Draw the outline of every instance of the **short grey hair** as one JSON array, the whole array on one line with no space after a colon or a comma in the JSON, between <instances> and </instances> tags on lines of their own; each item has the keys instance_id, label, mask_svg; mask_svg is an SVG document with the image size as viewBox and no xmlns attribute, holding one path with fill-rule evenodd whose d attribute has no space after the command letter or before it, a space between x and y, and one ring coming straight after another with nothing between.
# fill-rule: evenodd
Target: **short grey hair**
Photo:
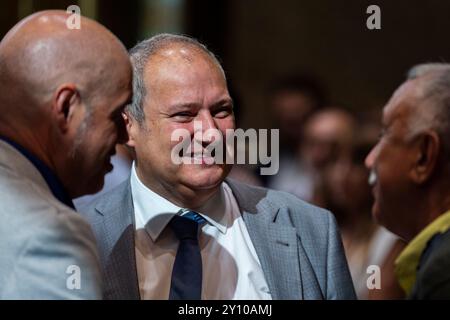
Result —
<instances>
[{"instance_id":1,"label":"short grey hair","mask_svg":"<svg viewBox=\"0 0 450 320\"><path fill-rule=\"evenodd\" d=\"M410 132L417 132L426 129L435 129L443 140L445 151L450 154L450 64L444 63L427 63L414 66L408 73L408 80L423 78L423 80L418 88L418 103L420 107L416 109L415 115L409 120Z\"/></svg>"},{"instance_id":2,"label":"short grey hair","mask_svg":"<svg viewBox=\"0 0 450 320\"><path fill-rule=\"evenodd\" d=\"M133 70L133 96L132 103L125 108L129 113L138 123L142 124L145 118L143 107L144 100L146 99L147 93L146 87L144 81L144 70L150 58L161 50L168 47L173 44L184 44L195 48L207 54L218 66L225 77L225 74L221 65L217 57L203 44L194 38L182 35L170 34L165 33L156 35L139 43L134 47L129 52Z\"/></svg>"}]
</instances>

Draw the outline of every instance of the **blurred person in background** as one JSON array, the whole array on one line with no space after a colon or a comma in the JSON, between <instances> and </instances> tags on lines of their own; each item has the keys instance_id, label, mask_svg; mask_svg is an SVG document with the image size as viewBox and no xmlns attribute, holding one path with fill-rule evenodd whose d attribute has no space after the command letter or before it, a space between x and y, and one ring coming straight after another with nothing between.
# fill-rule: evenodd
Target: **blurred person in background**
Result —
<instances>
[{"instance_id":1,"label":"blurred person in background","mask_svg":"<svg viewBox=\"0 0 450 320\"><path fill-rule=\"evenodd\" d=\"M395 272L400 284L410 299L450 299L450 115L450 65L441 63L419 65L410 70L407 80L397 89L383 110L381 138L366 158L366 165L372 171L370 181L375 199L372 208L373 215L379 223L409 243L396 260Z\"/></svg>"},{"instance_id":2,"label":"blurred person in background","mask_svg":"<svg viewBox=\"0 0 450 320\"><path fill-rule=\"evenodd\" d=\"M338 160L339 158L347 156L350 150L354 133L355 121L352 115L342 108L333 107L324 109L313 114L302 127L303 136L302 141L297 150L296 156L291 163L288 164L283 168L280 163L280 172L273 180L271 187L278 190L289 192L306 201L311 201L314 203L320 203L320 199L315 199L315 190L320 182L320 172L329 164Z\"/></svg>"},{"instance_id":3,"label":"blurred person in background","mask_svg":"<svg viewBox=\"0 0 450 320\"><path fill-rule=\"evenodd\" d=\"M274 120L273 127L279 129L280 139L279 173L273 176L261 176L262 181L267 187L282 190L286 190L286 184L289 185L289 177L298 174L298 159L303 135L302 133L304 125L310 115L311 115L323 106L325 102L325 95L324 90L317 79L312 76L304 74L286 76L276 81L269 90L269 100L271 112Z\"/></svg>"}]
</instances>

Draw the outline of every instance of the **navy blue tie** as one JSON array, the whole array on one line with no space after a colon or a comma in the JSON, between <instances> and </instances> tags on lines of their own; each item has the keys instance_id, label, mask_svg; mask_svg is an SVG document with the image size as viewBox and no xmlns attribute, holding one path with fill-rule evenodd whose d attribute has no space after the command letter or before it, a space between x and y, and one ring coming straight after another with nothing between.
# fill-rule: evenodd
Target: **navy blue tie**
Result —
<instances>
[{"instance_id":1,"label":"navy blue tie","mask_svg":"<svg viewBox=\"0 0 450 320\"><path fill-rule=\"evenodd\" d=\"M202 278L202 262L200 249L198 241L198 228L201 223L205 222L205 219L195 212L190 211L182 216L174 216L169 224L177 238L179 239L179 244L172 272L171 284L169 298L171 300L201 300Z\"/></svg>"}]
</instances>

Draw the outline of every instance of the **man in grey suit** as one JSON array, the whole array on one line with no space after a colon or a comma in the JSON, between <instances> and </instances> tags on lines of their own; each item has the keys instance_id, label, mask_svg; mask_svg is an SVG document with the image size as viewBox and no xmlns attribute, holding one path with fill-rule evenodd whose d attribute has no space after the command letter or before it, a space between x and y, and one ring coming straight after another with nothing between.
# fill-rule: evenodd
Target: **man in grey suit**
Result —
<instances>
[{"instance_id":1,"label":"man in grey suit","mask_svg":"<svg viewBox=\"0 0 450 320\"><path fill-rule=\"evenodd\" d=\"M205 46L188 37L164 34L145 40L130 51L134 70L133 91L133 103L126 110L126 120L129 137L128 145L135 149L136 159L129 179L84 209L97 237L105 284L104 298L112 299L353 299L355 295L335 220L329 212L305 203L289 194L249 186L225 179L231 168L230 164L211 160L212 156L204 152L217 140L207 136L208 129L224 134L235 127L232 105L223 70L216 58ZM183 150L180 155L185 161L178 163L173 158L178 140L171 137L178 130L185 130L201 149Z\"/></svg>"},{"instance_id":2,"label":"man in grey suit","mask_svg":"<svg viewBox=\"0 0 450 320\"><path fill-rule=\"evenodd\" d=\"M61 11L42 11L19 22L0 42L0 259L0 299L102 299L100 266L93 233L87 222L74 211L71 199L86 193L98 191L102 186L104 174L111 169L109 159L118 140L125 141L126 133L121 113L131 97L131 65L125 48L109 31L97 23L81 17L80 31L68 29L66 24L69 14Z\"/></svg>"}]
</instances>

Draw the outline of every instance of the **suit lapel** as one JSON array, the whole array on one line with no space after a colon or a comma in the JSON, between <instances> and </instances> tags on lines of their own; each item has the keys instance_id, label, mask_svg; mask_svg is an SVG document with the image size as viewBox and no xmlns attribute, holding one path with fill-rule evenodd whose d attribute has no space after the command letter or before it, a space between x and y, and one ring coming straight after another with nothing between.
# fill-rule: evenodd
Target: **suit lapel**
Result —
<instances>
[{"instance_id":1,"label":"suit lapel","mask_svg":"<svg viewBox=\"0 0 450 320\"><path fill-rule=\"evenodd\" d=\"M104 251L107 254L103 257L105 280L105 299L140 299L135 252L135 234L134 211L129 180L117 187L120 189L113 193L112 196L98 204L96 207L97 212L103 216Z\"/></svg>"},{"instance_id":2,"label":"suit lapel","mask_svg":"<svg viewBox=\"0 0 450 320\"><path fill-rule=\"evenodd\" d=\"M263 189L250 189L243 185L227 180L227 182L233 191L240 208L251 239L259 259L267 282L273 299L303 299L303 287L300 269L299 250L300 250L296 230L289 221L287 209L281 208L276 208L271 206L269 202L265 200L268 191Z\"/></svg>"}]
</instances>

